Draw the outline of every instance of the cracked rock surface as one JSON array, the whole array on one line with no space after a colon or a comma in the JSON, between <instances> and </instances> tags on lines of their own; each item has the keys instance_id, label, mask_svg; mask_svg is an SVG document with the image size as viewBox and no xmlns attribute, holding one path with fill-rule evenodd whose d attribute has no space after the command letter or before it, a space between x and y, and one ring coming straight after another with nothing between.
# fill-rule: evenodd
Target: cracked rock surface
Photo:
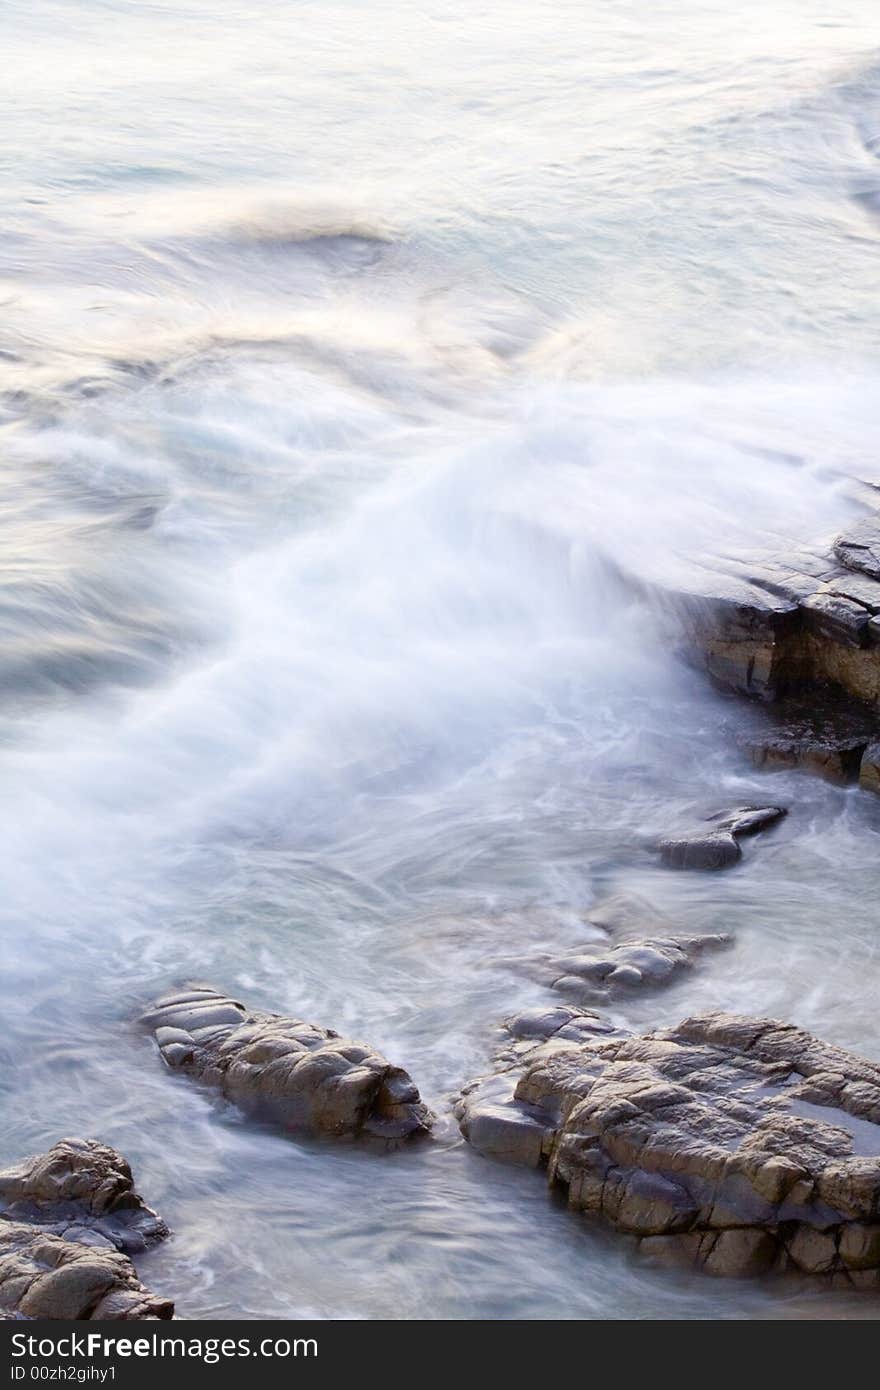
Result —
<instances>
[{"instance_id":1,"label":"cracked rock surface","mask_svg":"<svg viewBox=\"0 0 880 1390\"><path fill-rule=\"evenodd\" d=\"M752 1275L789 1268L854 1287L880 1287L880 1065L823 1042L793 1025L715 1012L690 1018L675 1028L645 1035L601 1035L569 1018L506 1064L506 1069L466 1088L455 1110L465 1137L484 1153L534 1165L546 1164L551 1182L566 1187L570 1205L640 1239L646 1251L689 1261L716 1275Z\"/></svg>"},{"instance_id":2,"label":"cracked rock surface","mask_svg":"<svg viewBox=\"0 0 880 1390\"><path fill-rule=\"evenodd\" d=\"M252 1117L277 1124L284 1129L340 1138L373 1137L391 1145L428 1131L432 1118L409 1074L368 1045L345 1039L332 1030L272 1013L253 1011L208 985L192 985L159 998L142 1020L152 1030L162 1058L171 1069L181 1071L214 1088Z\"/></svg>"}]
</instances>

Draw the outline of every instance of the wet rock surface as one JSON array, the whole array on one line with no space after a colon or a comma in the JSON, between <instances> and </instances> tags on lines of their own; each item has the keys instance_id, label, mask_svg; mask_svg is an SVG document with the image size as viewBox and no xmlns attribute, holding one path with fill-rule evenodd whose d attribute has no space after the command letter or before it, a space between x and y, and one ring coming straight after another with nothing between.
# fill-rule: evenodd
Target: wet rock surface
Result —
<instances>
[{"instance_id":1,"label":"wet rock surface","mask_svg":"<svg viewBox=\"0 0 880 1390\"><path fill-rule=\"evenodd\" d=\"M764 729L740 735L738 741L756 767L769 770L797 768L813 773L839 785L858 781L865 751L874 738L877 720L872 711L851 703L845 704L818 690L812 694L782 701L773 710Z\"/></svg>"},{"instance_id":2,"label":"wet rock surface","mask_svg":"<svg viewBox=\"0 0 880 1390\"><path fill-rule=\"evenodd\" d=\"M38 1226L5 1219L0 1221L0 1319L113 1320L171 1319L175 1308L171 1301L153 1293L141 1283L129 1258L118 1250L93 1246L76 1239L64 1239Z\"/></svg>"},{"instance_id":3,"label":"wet rock surface","mask_svg":"<svg viewBox=\"0 0 880 1390\"><path fill-rule=\"evenodd\" d=\"M875 580L880 580L880 521L875 514L870 514L849 528L847 532L836 540L833 548L835 557L848 569L864 574Z\"/></svg>"},{"instance_id":4,"label":"wet rock surface","mask_svg":"<svg viewBox=\"0 0 880 1390\"><path fill-rule=\"evenodd\" d=\"M214 1088L252 1117L279 1125L282 1129L342 1138L370 1137L392 1145L428 1131L432 1118L409 1074L367 1045L342 1038L332 1030L276 1014L251 1010L208 985L194 985L166 994L153 1005L141 1021L152 1030L162 1058L171 1069L181 1071Z\"/></svg>"},{"instance_id":5,"label":"wet rock surface","mask_svg":"<svg viewBox=\"0 0 880 1390\"><path fill-rule=\"evenodd\" d=\"M112 1148L92 1140L65 1138L44 1154L32 1156L0 1172L0 1217L36 1224L56 1234L129 1252L141 1251L169 1234L166 1225L136 1192L128 1160Z\"/></svg>"},{"instance_id":6,"label":"wet rock surface","mask_svg":"<svg viewBox=\"0 0 880 1390\"><path fill-rule=\"evenodd\" d=\"M546 1163L551 1182L567 1188L569 1205L638 1238L647 1253L687 1260L713 1274L743 1276L790 1268L807 1274L828 1276L848 1287L880 1287L880 1066L820 1040L793 1025L735 1015L709 1014L687 1019L676 1028L642 1036L601 1033L572 1017L544 1030L544 1037L510 1057L499 1072L464 1089L455 1111L465 1138L486 1154L536 1166Z\"/></svg>"},{"instance_id":7,"label":"wet rock surface","mask_svg":"<svg viewBox=\"0 0 880 1390\"><path fill-rule=\"evenodd\" d=\"M752 836L774 825L787 814L786 808L775 806L744 806L729 811L719 812L707 817L702 826L691 831L661 840L658 847L662 861L670 867L681 869L700 869L715 870L728 867L738 862L742 856L740 838Z\"/></svg>"}]
</instances>

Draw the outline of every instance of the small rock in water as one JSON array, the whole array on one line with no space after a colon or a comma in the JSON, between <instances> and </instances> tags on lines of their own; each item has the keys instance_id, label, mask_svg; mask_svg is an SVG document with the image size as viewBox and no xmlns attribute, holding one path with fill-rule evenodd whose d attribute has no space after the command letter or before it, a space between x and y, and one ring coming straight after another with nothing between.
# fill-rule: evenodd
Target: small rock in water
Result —
<instances>
[{"instance_id":1,"label":"small rock in water","mask_svg":"<svg viewBox=\"0 0 880 1390\"><path fill-rule=\"evenodd\" d=\"M570 1207L603 1218L621 1231L640 1238L645 1253L687 1260L713 1274L743 1276L790 1268L848 1287L880 1288L880 1066L820 1040L793 1025L735 1015L709 1014L687 1019L676 1028L646 1035L582 1036L566 1041L556 1033L528 1048L501 1073L466 1086L455 1111L465 1138L482 1152L535 1166L546 1162L551 1182L567 1188Z\"/></svg>"},{"instance_id":2,"label":"small rock in water","mask_svg":"<svg viewBox=\"0 0 880 1390\"><path fill-rule=\"evenodd\" d=\"M269 1121L287 1129L343 1138L375 1137L391 1145L428 1131L433 1120L409 1074L369 1046L342 1038L334 1031L280 1015L253 1011L209 986L193 985L161 997L141 1020L153 1030L163 1061L215 1088L252 1117Z\"/></svg>"},{"instance_id":3,"label":"small rock in water","mask_svg":"<svg viewBox=\"0 0 880 1390\"><path fill-rule=\"evenodd\" d=\"M787 809L776 806L765 807L741 807L728 812L721 812L707 818L709 829L699 830L677 837L671 837L661 840L658 847L663 862L674 868L714 870L729 867L743 857L738 838L755 834L774 824L787 814Z\"/></svg>"}]
</instances>

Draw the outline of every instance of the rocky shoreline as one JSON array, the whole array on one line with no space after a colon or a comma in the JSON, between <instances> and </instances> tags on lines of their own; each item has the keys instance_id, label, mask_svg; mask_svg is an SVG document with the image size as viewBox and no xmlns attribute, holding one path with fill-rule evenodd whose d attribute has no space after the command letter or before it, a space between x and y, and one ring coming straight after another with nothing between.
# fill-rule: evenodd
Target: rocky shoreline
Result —
<instances>
[{"instance_id":1,"label":"rocky shoreline","mask_svg":"<svg viewBox=\"0 0 880 1390\"><path fill-rule=\"evenodd\" d=\"M594 936L565 954L536 955L527 968L556 1001L506 1020L492 1071L464 1085L451 1107L466 1143L487 1158L543 1169L572 1209L634 1239L644 1254L733 1278L792 1272L852 1290L880 1290L880 1066L777 1020L709 1012L639 1034L587 1006L616 1004L671 984L731 941L724 931L688 935L645 900L619 893L594 905L586 917ZM687 656L727 692L752 698L765 712L763 727L737 736L743 754L757 769L799 768L837 784L880 789L880 512L873 512L827 548L785 556L693 563L690 584L671 589L621 574L667 615ZM358 1143L388 1151L432 1134L436 1122L410 1074L372 1047L297 1018L251 1009L212 984L188 983L159 997L141 1017L165 1066L238 1108L248 1118L288 1133ZM48 1151L0 1173L0 1318L172 1318L174 1303L141 1283L132 1259L170 1235L164 1221L139 1197L126 1159L97 1140L62 1139ZM743 860L743 841L770 831L786 816L786 806L732 806L667 833L651 850L670 869L702 872L733 868Z\"/></svg>"}]
</instances>

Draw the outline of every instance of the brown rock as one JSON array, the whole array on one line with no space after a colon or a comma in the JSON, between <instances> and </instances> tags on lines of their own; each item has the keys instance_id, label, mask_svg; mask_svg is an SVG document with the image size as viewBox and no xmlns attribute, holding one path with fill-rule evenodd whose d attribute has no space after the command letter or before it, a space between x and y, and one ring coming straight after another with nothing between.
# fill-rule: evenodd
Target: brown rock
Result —
<instances>
[{"instance_id":1,"label":"brown rock","mask_svg":"<svg viewBox=\"0 0 880 1390\"><path fill-rule=\"evenodd\" d=\"M249 1009L209 986L191 985L161 997L141 1020L152 1029L162 1058L170 1068L185 1072L217 1090L255 1118L267 1120L284 1128L343 1138L374 1137L392 1145L429 1130L432 1118L409 1075L369 1046L343 1039L334 1031L282 1016Z\"/></svg>"}]
</instances>

